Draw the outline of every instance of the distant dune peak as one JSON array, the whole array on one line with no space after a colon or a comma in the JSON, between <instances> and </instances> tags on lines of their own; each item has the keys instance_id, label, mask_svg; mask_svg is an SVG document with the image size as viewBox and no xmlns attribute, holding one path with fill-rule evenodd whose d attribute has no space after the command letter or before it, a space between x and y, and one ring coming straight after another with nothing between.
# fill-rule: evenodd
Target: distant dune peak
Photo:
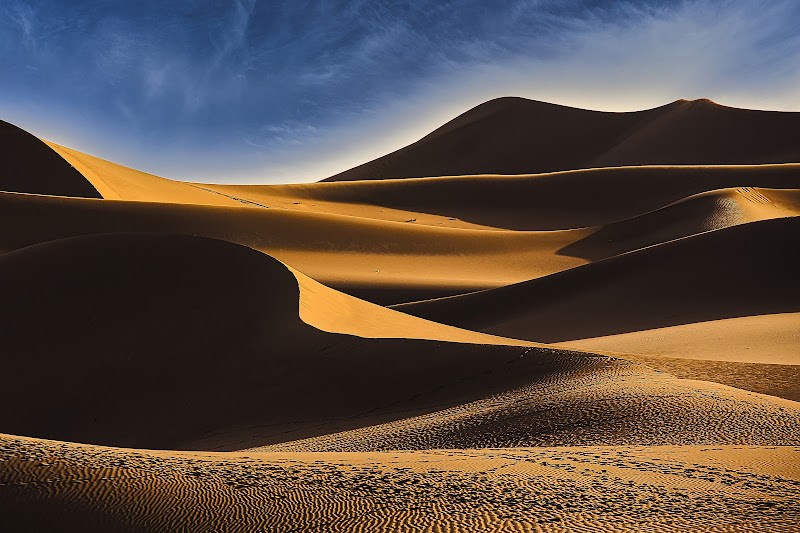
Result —
<instances>
[{"instance_id":1,"label":"distant dune peak","mask_svg":"<svg viewBox=\"0 0 800 533\"><path fill-rule=\"evenodd\" d=\"M387 155L323 180L328 181L371 180L483 174L530 174L603 167L658 165L697 165L787 163L800 162L800 147L796 132L800 130L800 113L748 110L724 106L705 98L690 100L681 99L652 109L618 113L587 110L518 97L506 96L487 101L467 111L416 142Z\"/></svg>"}]
</instances>

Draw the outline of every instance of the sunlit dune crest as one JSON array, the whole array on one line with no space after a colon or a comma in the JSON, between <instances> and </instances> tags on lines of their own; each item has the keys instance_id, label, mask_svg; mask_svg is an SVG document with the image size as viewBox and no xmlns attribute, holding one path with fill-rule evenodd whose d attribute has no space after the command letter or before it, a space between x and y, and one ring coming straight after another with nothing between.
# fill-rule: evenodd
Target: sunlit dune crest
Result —
<instances>
[{"instance_id":1,"label":"sunlit dune crest","mask_svg":"<svg viewBox=\"0 0 800 533\"><path fill-rule=\"evenodd\" d=\"M800 523L800 286L794 249L800 237L800 114L727 108L707 100L681 100L653 109L622 114L590 111L517 98L500 98L470 110L408 147L318 183L274 185L201 184L149 175L39 138L0 122L5 171L0 174L0 324L3 360L0 423L0 518L15 531L795 531Z\"/></svg>"}]
</instances>

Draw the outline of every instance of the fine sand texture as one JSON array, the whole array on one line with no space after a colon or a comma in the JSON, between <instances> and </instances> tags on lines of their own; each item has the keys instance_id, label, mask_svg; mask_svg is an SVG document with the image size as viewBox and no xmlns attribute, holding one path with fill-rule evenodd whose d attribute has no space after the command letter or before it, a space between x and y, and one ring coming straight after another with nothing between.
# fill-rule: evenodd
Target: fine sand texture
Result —
<instances>
[{"instance_id":1,"label":"fine sand texture","mask_svg":"<svg viewBox=\"0 0 800 533\"><path fill-rule=\"evenodd\" d=\"M800 517L800 447L703 446L511 448L347 453L237 453L159 452L80 445L4 435L0 437L0 507L5 525L15 530L78 531L295 532L300 531L437 531L445 533L464 531L611 532L615 531L704 532L794 532Z\"/></svg>"},{"instance_id":2,"label":"fine sand texture","mask_svg":"<svg viewBox=\"0 0 800 533\"><path fill-rule=\"evenodd\" d=\"M478 106L408 147L319 183L274 185L203 184L162 178L40 139L5 122L0 130L0 361L0 529L12 531L387 531L472 532L797 531L800 526L800 267L795 250L800 239L800 113L740 110L697 99L632 113L605 113L504 97Z\"/></svg>"}]
</instances>

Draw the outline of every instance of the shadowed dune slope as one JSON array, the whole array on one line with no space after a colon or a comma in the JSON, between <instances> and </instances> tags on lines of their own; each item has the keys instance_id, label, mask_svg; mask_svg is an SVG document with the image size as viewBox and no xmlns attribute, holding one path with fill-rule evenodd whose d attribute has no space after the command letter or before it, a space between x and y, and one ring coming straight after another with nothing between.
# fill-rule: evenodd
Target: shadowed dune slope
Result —
<instances>
[{"instance_id":1,"label":"shadowed dune slope","mask_svg":"<svg viewBox=\"0 0 800 533\"><path fill-rule=\"evenodd\" d=\"M241 448L367 424L467 401L550 375L565 365L580 368L589 357L533 348L465 344L403 339L367 339L323 332L305 324L298 316L298 283L289 270L271 257L232 243L187 236L133 234L110 234L53 241L0 256L0 276L3 297L0 303L4 374L18 378L7 380L0 392L0 402L16 407L0 412L0 425L5 431L64 440L145 447Z\"/></svg>"},{"instance_id":2,"label":"shadowed dune slope","mask_svg":"<svg viewBox=\"0 0 800 533\"><path fill-rule=\"evenodd\" d=\"M506 97L488 101L468 111L416 142L392 153L326 179L336 181L478 174L519 174L599 167L658 164L746 164L800 162L800 148L796 141L796 132L800 127L800 113L746 110L722 106L705 99L691 101L681 100L650 110L622 113L590 111L513 97Z\"/></svg>"},{"instance_id":3,"label":"shadowed dune slope","mask_svg":"<svg viewBox=\"0 0 800 533\"><path fill-rule=\"evenodd\" d=\"M558 250L559 254L579 257L593 261L709 231L757 221L796 216L800 215L800 189L762 189L751 187L740 187L735 189L722 189L699 194L642 215L596 228L592 234Z\"/></svg>"},{"instance_id":4,"label":"shadowed dune slope","mask_svg":"<svg viewBox=\"0 0 800 533\"><path fill-rule=\"evenodd\" d=\"M799 311L800 307L800 284L797 277L798 263L791 248L800 236L800 218L794 217L749 223L678 240L572 269L532 281L466 295L395 306L399 310L436 321L479 331L542 342L556 342L741 316Z\"/></svg>"},{"instance_id":5,"label":"shadowed dune slope","mask_svg":"<svg viewBox=\"0 0 800 533\"><path fill-rule=\"evenodd\" d=\"M285 266L264 254L231 243L189 236L137 234L109 234L52 241L0 256L1 306L4 372L11 377L0 391L0 401L16 408L0 411L0 427L13 433L71 441L153 448L194 449L241 449L317 437L320 450L339 446L342 431L369 449L387 447L420 448L536 444L663 442L664 427L671 427L672 443L796 443L798 437L784 428L798 425L800 406L721 386L678 380L626 361L566 351L533 347L469 344L403 339L369 339L324 332L305 324L298 316L298 304L324 306L299 297L298 282ZM360 428L389 427L384 436L359 439ZM608 416L608 405L625 414L625 425Z\"/></svg>"},{"instance_id":6,"label":"shadowed dune slope","mask_svg":"<svg viewBox=\"0 0 800 533\"><path fill-rule=\"evenodd\" d=\"M102 197L85 177L40 140L26 131L4 121L0 121L0 153L2 153L2 171L0 171L0 191L8 191L63 196L98 198Z\"/></svg>"},{"instance_id":7,"label":"shadowed dune slope","mask_svg":"<svg viewBox=\"0 0 800 533\"><path fill-rule=\"evenodd\" d=\"M533 279L631 250L725 226L797 213L797 191L744 188L706 193L629 220L595 228L546 232L484 231L424 226L333 214L242 207L89 200L0 193L0 224L15 231L0 232L0 250L10 250L58 238L108 232L163 232L199 235L239 243L269 254L326 285L380 303L395 303L481 290Z\"/></svg>"},{"instance_id":8,"label":"shadowed dune slope","mask_svg":"<svg viewBox=\"0 0 800 533\"><path fill-rule=\"evenodd\" d=\"M235 242L267 253L320 282L371 301L394 303L472 291L521 281L586 263L583 259L556 254L558 250L591 233L588 229L560 232L489 232L423 226L345 216L257 208L58 198L0 192L0 226L14 231L0 231L0 250L6 251L54 239L88 234L122 232L149 232L197 235Z\"/></svg>"},{"instance_id":9,"label":"shadowed dune slope","mask_svg":"<svg viewBox=\"0 0 800 533\"><path fill-rule=\"evenodd\" d=\"M643 214L696 194L719 189L742 187L800 189L800 164L778 165L706 166L655 166L591 169L534 175L506 176L488 175L346 182L323 182L311 184L262 186L206 185L202 187L230 196L272 207L402 221L414 219L414 223L450 227L469 227L468 224L517 230L554 230L603 225Z\"/></svg>"}]
</instances>

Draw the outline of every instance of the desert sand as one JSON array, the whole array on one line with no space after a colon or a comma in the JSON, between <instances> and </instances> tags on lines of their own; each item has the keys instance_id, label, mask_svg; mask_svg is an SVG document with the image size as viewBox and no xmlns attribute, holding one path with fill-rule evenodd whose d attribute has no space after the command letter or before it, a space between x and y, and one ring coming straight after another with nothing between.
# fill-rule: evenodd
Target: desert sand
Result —
<instances>
[{"instance_id":1,"label":"desert sand","mask_svg":"<svg viewBox=\"0 0 800 533\"><path fill-rule=\"evenodd\" d=\"M800 236L800 114L733 109L706 100L682 101L635 113L603 113L514 98L486 102L399 151L318 183L275 185L204 184L156 177L38 138L10 124L0 123L4 170L0 175L0 320L3 360L0 423L0 515L17 531L796 531L800 523L800 287L794 250Z\"/></svg>"}]
</instances>

